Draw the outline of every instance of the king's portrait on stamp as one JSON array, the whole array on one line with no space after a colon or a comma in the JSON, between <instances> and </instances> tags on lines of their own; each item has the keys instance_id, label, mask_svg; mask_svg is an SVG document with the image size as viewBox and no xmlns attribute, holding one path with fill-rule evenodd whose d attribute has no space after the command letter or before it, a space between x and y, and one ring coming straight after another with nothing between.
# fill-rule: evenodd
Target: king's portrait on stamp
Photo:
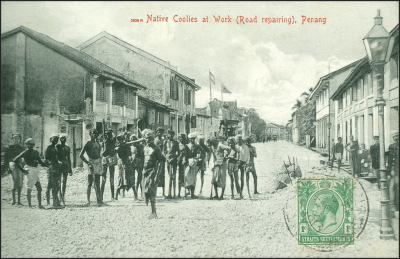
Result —
<instances>
[{"instance_id":1,"label":"king's portrait on stamp","mask_svg":"<svg viewBox=\"0 0 400 259\"><path fill-rule=\"evenodd\" d=\"M298 245L315 244L322 244L326 245L335 244L354 244L354 233L353 228L354 222L353 185L353 179L349 178L337 179L297 179L297 195L298 217Z\"/></svg>"}]
</instances>

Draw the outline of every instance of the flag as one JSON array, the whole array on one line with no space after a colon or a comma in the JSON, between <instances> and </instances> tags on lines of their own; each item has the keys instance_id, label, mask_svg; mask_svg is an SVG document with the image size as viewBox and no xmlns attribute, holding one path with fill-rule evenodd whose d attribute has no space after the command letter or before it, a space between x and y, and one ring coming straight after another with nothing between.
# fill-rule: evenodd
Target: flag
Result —
<instances>
[{"instance_id":1,"label":"flag","mask_svg":"<svg viewBox=\"0 0 400 259\"><path fill-rule=\"evenodd\" d=\"M221 83L222 93L226 93L231 94L231 93L226 87L223 83Z\"/></svg>"},{"instance_id":2,"label":"flag","mask_svg":"<svg viewBox=\"0 0 400 259\"><path fill-rule=\"evenodd\" d=\"M211 82L215 85L215 78L213 74L209 71L209 77Z\"/></svg>"}]
</instances>

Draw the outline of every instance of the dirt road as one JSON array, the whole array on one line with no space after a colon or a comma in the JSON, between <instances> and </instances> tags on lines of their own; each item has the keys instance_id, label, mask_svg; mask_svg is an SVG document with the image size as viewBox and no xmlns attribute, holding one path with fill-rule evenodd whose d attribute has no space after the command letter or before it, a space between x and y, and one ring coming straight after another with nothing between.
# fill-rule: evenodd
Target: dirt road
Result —
<instances>
[{"instance_id":1,"label":"dirt road","mask_svg":"<svg viewBox=\"0 0 400 259\"><path fill-rule=\"evenodd\" d=\"M103 207L81 207L86 201L86 171L76 170L73 176L69 178L66 197L67 208L60 210L28 209L25 193L22 199L24 206L18 207L11 205L11 176L2 179L1 228L1 257L240 257L292 257L313 256L367 257L376 255L382 257L398 257L397 241L379 241L379 226L367 224L354 246L335 249L330 253L320 252L308 247L296 247L297 239L292 235L295 228L295 188L291 186L271 194L271 174L281 166L283 161L287 161L287 155L296 156L305 177L328 175L336 176L337 173L322 169L319 164L320 156L310 150L285 142L255 143L258 153L256 165L259 178L258 182L260 195L254 195L250 200L245 187L245 200L231 200L229 176L224 201L209 200L211 181L210 168L206 171L204 191L199 200L183 199L168 200L161 197L161 187L158 192L157 209L159 220L147 220L150 209L143 201L134 202L133 193L129 192L125 197L116 202L108 202L109 206ZM110 201L110 190L107 182L105 193L105 202ZM357 186L359 204L364 204L361 189ZM42 172L41 177L42 187L46 187L46 175ZM200 176L198 176L196 192L200 189ZM33 190L33 204L36 205L36 191ZM93 190L91 201L95 204L95 196ZM251 177L250 186L253 193L253 182ZM285 212L290 222L285 223ZM357 206L361 212L364 205Z\"/></svg>"}]
</instances>

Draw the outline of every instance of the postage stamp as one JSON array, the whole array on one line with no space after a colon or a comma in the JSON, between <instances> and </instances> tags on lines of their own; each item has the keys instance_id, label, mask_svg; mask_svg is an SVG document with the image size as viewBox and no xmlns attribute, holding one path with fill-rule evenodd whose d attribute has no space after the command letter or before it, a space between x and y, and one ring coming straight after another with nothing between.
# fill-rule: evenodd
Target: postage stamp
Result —
<instances>
[{"instance_id":1,"label":"postage stamp","mask_svg":"<svg viewBox=\"0 0 400 259\"><path fill-rule=\"evenodd\" d=\"M337 179L297 179L297 205L298 245L354 245L354 183L352 178L339 178Z\"/></svg>"}]
</instances>

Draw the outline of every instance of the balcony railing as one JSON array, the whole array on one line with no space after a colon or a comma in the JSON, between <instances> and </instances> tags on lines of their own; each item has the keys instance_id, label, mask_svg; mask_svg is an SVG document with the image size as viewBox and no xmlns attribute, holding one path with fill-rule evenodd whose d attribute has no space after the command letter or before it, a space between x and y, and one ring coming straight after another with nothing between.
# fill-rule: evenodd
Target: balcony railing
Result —
<instances>
[{"instance_id":1,"label":"balcony railing","mask_svg":"<svg viewBox=\"0 0 400 259\"><path fill-rule=\"evenodd\" d=\"M121 106L113 105L112 104L111 115L118 116L122 116L122 108Z\"/></svg>"},{"instance_id":2,"label":"balcony railing","mask_svg":"<svg viewBox=\"0 0 400 259\"><path fill-rule=\"evenodd\" d=\"M127 108L126 107L126 112L125 116L128 118L135 118L135 110Z\"/></svg>"},{"instance_id":3,"label":"balcony railing","mask_svg":"<svg viewBox=\"0 0 400 259\"><path fill-rule=\"evenodd\" d=\"M94 113L101 114L107 114L107 107L105 102L97 101L96 104L96 106L94 110Z\"/></svg>"}]
</instances>

